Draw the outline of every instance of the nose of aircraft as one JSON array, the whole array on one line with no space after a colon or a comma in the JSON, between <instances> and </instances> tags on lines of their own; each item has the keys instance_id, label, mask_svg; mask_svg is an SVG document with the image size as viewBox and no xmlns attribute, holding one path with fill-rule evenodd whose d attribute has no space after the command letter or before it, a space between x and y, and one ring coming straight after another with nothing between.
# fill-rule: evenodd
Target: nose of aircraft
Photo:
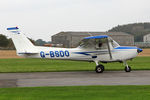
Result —
<instances>
[{"instance_id":1,"label":"nose of aircraft","mask_svg":"<svg viewBox=\"0 0 150 100\"><path fill-rule=\"evenodd\" d=\"M137 48L137 52L139 53L143 51L141 48Z\"/></svg>"}]
</instances>

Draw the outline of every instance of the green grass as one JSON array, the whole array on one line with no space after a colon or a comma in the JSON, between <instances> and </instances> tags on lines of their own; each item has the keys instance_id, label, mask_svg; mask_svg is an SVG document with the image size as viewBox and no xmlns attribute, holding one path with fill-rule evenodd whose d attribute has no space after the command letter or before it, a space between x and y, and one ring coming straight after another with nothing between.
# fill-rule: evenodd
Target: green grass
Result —
<instances>
[{"instance_id":1,"label":"green grass","mask_svg":"<svg viewBox=\"0 0 150 100\"><path fill-rule=\"evenodd\" d=\"M28 59L22 58L20 59L0 59L0 72L39 72L56 71L90 71L94 70L96 65L92 62L93 63L79 61L75 61L59 60L41 59ZM150 70L150 57L138 57L134 59L132 60L134 61L128 61L128 64L133 68L131 69L142 70ZM124 70L124 67L122 63L109 63L107 64L102 64L104 65L106 70Z\"/></svg>"},{"instance_id":2,"label":"green grass","mask_svg":"<svg viewBox=\"0 0 150 100\"><path fill-rule=\"evenodd\" d=\"M18 88L0 88L0 100L149 100L150 98L150 86L68 86L64 87L42 87Z\"/></svg>"}]
</instances>

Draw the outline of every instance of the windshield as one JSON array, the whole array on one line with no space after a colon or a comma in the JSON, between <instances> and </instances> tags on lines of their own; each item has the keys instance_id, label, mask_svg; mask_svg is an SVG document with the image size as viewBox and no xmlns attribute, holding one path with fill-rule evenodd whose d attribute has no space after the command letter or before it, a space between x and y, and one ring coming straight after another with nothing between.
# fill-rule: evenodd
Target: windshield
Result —
<instances>
[{"instance_id":1,"label":"windshield","mask_svg":"<svg viewBox=\"0 0 150 100\"><path fill-rule=\"evenodd\" d=\"M109 39L113 48L115 48L119 46L120 46L116 41L109 37Z\"/></svg>"}]
</instances>

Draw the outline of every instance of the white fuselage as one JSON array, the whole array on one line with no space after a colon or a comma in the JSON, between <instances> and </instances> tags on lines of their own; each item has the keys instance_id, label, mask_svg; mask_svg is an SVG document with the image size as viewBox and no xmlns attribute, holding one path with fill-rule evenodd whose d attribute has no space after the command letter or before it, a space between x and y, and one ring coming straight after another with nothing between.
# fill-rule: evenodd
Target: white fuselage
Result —
<instances>
[{"instance_id":1,"label":"white fuselage","mask_svg":"<svg viewBox=\"0 0 150 100\"><path fill-rule=\"evenodd\" d=\"M62 59L75 60L92 61L104 61L108 62L117 61L123 61L134 58L135 57L138 55L137 48L135 47L132 48L128 47L123 47L113 48L115 49L111 50L112 54L112 59L110 59L110 55L109 54L108 49L102 50L92 50L80 48L79 47L77 48L64 48L48 47L44 47L36 46L36 49L38 53L34 54L19 53L19 52L17 53L19 57L20 56L31 58L39 58L56 59Z\"/></svg>"}]
</instances>

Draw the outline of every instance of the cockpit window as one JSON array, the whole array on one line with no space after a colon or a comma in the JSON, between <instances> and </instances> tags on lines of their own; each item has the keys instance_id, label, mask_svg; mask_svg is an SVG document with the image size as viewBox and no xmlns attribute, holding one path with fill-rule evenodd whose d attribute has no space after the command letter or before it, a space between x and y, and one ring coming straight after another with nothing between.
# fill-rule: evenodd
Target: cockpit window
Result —
<instances>
[{"instance_id":1,"label":"cockpit window","mask_svg":"<svg viewBox=\"0 0 150 100\"><path fill-rule=\"evenodd\" d=\"M109 38L113 48L115 48L119 46L119 44L115 41L113 39Z\"/></svg>"},{"instance_id":2,"label":"cockpit window","mask_svg":"<svg viewBox=\"0 0 150 100\"><path fill-rule=\"evenodd\" d=\"M95 39L96 43L94 44L96 44L95 49L106 49L107 47L107 39L105 38L101 39Z\"/></svg>"},{"instance_id":3,"label":"cockpit window","mask_svg":"<svg viewBox=\"0 0 150 100\"><path fill-rule=\"evenodd\" d=\"M107 47L107 39L105 38L101 39L85 39L81 41L79 47L83 48L94 49L106 49Z\"/></svg>"},{"instance_id":4,"label":"cockpit window","mask_svg":"<svg viewBox=\"0 0 150 100\"><path fill-rule=\"evenodd\" d=\"M80 43L79 47L82 48L88 49L92 49L96 50L94 49L99 50L104 49L108 49L108 40L109 42L109 46L110 44L112 48L115 48L119 46L119 44L111 38L109 37L110 38L106 38L94 39L83 39Z\"/></svg>"}]
</instances>

